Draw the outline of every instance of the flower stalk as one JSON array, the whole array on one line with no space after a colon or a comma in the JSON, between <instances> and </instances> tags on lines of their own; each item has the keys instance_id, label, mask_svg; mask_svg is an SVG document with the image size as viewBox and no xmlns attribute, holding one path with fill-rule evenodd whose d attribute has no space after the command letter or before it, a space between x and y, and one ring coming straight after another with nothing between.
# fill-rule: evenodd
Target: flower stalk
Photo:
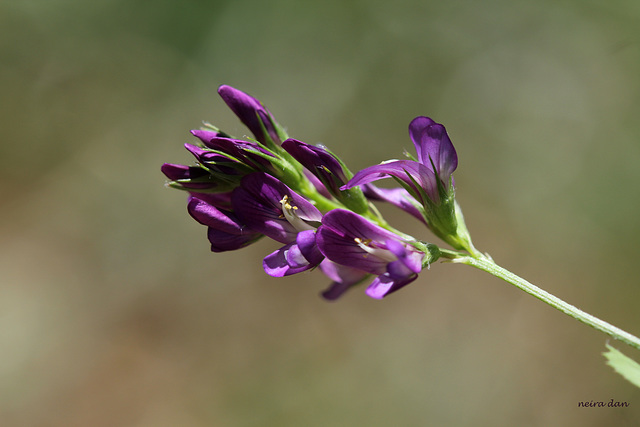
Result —
<instances>
[{"instance_id":1,"label":"flower stalk","mask_svg":"<svg viewBox=\"0 0 640 427\"><path fill-rule=\"evenodd\" d=\"M631 346L640 350L640 338L629 333L582 310L568 303L531 283L497 264L492 260L485 256L478 257L466 256L464 254L453 251L442 251L441 257L448 258L454 263L468 265L493 275L513 285L563 313L589 326Z\"/></svg>"}]
</instances>

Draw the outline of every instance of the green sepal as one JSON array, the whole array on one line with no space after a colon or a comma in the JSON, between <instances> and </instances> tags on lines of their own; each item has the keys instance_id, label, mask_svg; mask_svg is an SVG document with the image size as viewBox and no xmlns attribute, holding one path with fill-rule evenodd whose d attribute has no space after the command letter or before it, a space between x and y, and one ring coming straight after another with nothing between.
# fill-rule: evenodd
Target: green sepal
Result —
<instances>
[{"instance_id":1,"label":"green sepal","mask_svg":"<svg viewBox=\"0 0 640 427\"><path fill-rule=\"evenodd\" d=\"M417 200L422 200L422 199L419 193L413 188L400 179L394 176L390 177L395 180L398 185L399 185L407 191L410 195L412 197ZM414 183L416 181L411 178ZM419 186L415 187L419 189Z\"/></svg>"},{"instance_id":2,"label":"green sepal","mask_svg":"<svg viewBox=\"0 0 640 427\"><path fill-rule=\"evenodd\" d=\"M175 181L171 181L166 184L168 187L189 192L206 193L226 193L231 191L238 186L237 184L223 183L225 184L216 183L220 185L218 185L207 188L191 188L184 186L182 181L195 182L190 180L179 180Z\"/></svg>"},{"instance_id":3,"label":"green sepal","mask_svg":"<svg viewBox=\"0 0 640 427\"><path fill-rule=\"evenodd\" d=\"M228 167L237 170L241 176L255 171L255 169L244 163L242 159L237 158L227 153L204 146L202 146L203 149L226 158L230 160L226 162L215 161L211 162L199 162L198 166L205 170L217 179L224 180L228 177L232 177L233 175L222 173L215 170L214 166L218 166Z\"/></svg>"},{"instance_id":4,"label":"green sepal","mask_svg":"<svg viewBox=\"0 0 640 427\"><path fill-rule=\"evenodd\" d=\"M256 150L248 149L246 150L270 162L272 167L271 170L263 170L266 172L274 176L279 179L288 186L294 190L300 188L301 180L306 180L306 177L290 162L278 156L275 157L269 154ZM261 147L267 149L264 145L259 142L256 143Z\"/></svg>"},{"instance_id":5,"label":"green sepal","mask_svg":"<svg viewBox=\"0 0 640 427\"><path fill-rule=\"evenodd\" d=\"M350 189L344 190L338 190L338 194L335 194L336 198L349 209L359 214L364 215L368 214L370 210L370 204L362 191L360 187L355 187Z\"/></svg>"},{"instance_id":6,"label":"green sepal","mask_svg":"<svg viewBox=\"0 0 640 427\"><path fill-rule=\"evenodd\" d=\"M256 111L256 117L260 123L260 127L265 139L265 145L268 150L276 151L276 152L280 153L280 151L284 151L277 142L273 140L259 114ZM268 118L271 124L275 128L279 138L281 137L279 130L280 127L274 119L268 113Z\"/></svg>"},{"instance_id":7,"label":"green sepal","mask_svg":"<svg viewBox=\"0 0 640 427\"><path fill-rule=\"evenodd\" d=\"M439 247L437 245L430 243L418 241L412 242L406 242L425 254L422 263L422 268L429 268L431 264L438 260L442 254Z\"/></svg>"},{"instance_id":8,"label":"green sepal","mask_svg":"<svg viewBox=\"0 0 640 427\"><path fill-rule=\"evenodd\" d=\"M321 148L334 157L334 158L340 165L347 181L349 181L353 176L353 174L343 161L327 147L322 144ZM342 184L346 184L346 182Z\"/></svg>"},{"instance_id":9,"label":"green sepal","mask_svg":"<svg viewBox=\"0 0 640 427\"><path fill-rule=\"evenodd\" d=\"M405 149L403 154L406 155L404 156L411 160L419 163L419 162L416 157L411 154L411 153L406 150Z\"/></svg>"}]
</instances>

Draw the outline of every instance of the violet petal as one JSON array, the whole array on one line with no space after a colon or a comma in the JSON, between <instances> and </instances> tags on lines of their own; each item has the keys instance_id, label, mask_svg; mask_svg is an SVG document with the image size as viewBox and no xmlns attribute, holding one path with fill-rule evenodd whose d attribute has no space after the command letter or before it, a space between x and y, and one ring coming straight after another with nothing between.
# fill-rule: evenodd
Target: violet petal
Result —
<instances>
[{"instance_id":1,"label":"violet petal","mask_svg":"<svg viewBox=\"0 0 640 427\"><path fill-rule=\"evenodd\" d=\"M448 185L449 178L457 167L458 160L456 151L448 135L444 126L436 123L426 128L423 132L421 138L422 153L420 159L423 164L430 167L431 163L429 157L432 160L443 182Z\"/></svg>"},{"instance_id":2,"label":"violet petal","mask_svg":"<svg viewBox=\"0 0 640 427\"><path fill-rule=\"evenodd\" d=\"M220 133L214 131L198 129L199 130L191 130L190 133L200 139L205 146L209 146L209 144L212 139L220 136Z\"/></svg>"},{"instance_id":3,"label":"violet petal","mask_svg":"<svg viewBox=\"0 0 640 427\"><path fill-rule=\"evenodd\" d=\"M208 229L208 238L210 242L212 252L222 252L240 249L245 247L262 237L262 234L247 232L243 234L237 234L229 233L210 227Z\"/></svg>"},{"instance_id":4,"label":"violet petal","mask_svg":"<svg viewBox=\"0 0 640 427\"><path fill-rule=\"evenodd\" d=\"M289 251L298 247L293 243L289 243L272 253L266 256L263 260L263 268L267 274L273 277L282 277L298 273L309 269L314 266L310 264L293 266L289 264L288 259L287 261Z\"/></svg>"},{"instance_id":5,"label":"violet petal","mask_svg":"<svg viewBox=\"0 0 640 427\"><path fill-rule=\"evenodd\" d=\"M383 274L386 270L386 266L389 260L369 252L361 246L365 241L378 242L384 243L387 239L399 239L395 234L372 223L359 215L347 210L335 209L324 215L322 226L318 229L316 238L319 249L326 257L335 262L375 274Z\"/></svg>"},{"instance_id":6,"label":"violet petal","mask_svg":"<svg viewBox=\"0 0 640 427\"><path fill-rule=\"evenodd\" d=\"M286 195L290 205L295 207L295 213L302 221L317 222L322 220L322 215L318 209L305 199L294 192L274 177L263 173L254 173L246 176L242 179L240 187L236 188L232 194L232 203L234 210L242 220L252 228L282 243L294 242L299 231L283 216L283 207L281 202Z\"/></svg>"},{"instance_id":7,"label":"violet petal","mask_svg":"<svg viewBox=\"0 0 640 427\"><path fill-rule=\"evenodd\" d=\"M435 176L431 169L417 162L409 160L398 160L372 166L357 172L354 176L342 189L351 188L355 186L366 184L379 179L387 178L391 176L398 178L419 194L419 190L414 183L411 178L423 189L432 200L439 200L439 196Z\"/></svg>"},{"instance_id":8,"label":"violet petal","mask_svg":"<svg viewBox=\"0 0 640 427\"><path fill-rule=\"evenodd\" d=\"M417 154L417 158L422 162L423 155L422 136L423 132L427 127L437 123L430 118L423 116L419 116L412 120L409 126L409 130L410 136L415 147ZM424 165L429 165L428 158L427 156L427 163Z\"/></svg>"},{"instance_id":9,"label":"violet petal","mask_svg":"<svg viewBox=\"0 0 640 427\"><path fill-rule=\"evenodd\" d=\"M298 233L296 237L296 243L300 250L302 254L310 264L317 265L324 259L324 257L318 248L316 242L316 231L312 230L306 230Z\"/></svg>"},{"instance_id":10,"label":"violet petal","mask_svg":"<svg viewBox=\"0 0 640 427\"><path fill-rule=\"evenodd\" d=\"M276 143L280 143L274 124L268 111L257 99L245 93L230 86L224 85L219 87L218 92L224 101L240 120L254 135L259 142L266 143L266 137L270 138ZM267 132L266 136L262 129L262 123Z\"/></svg>"},{"instance_id":11,"label":"violet petal","mask_svg":"<svg viewBox=\"0 0 640 427\"><path fill-rule=\"evenodd\" d=\"M331 153L320 147L311 145L295 139L288 139L282 143L282 147L307 169L320 179L323 183L333 186L332 191L337 191L340 186L346 183L347 179L341 164Z\"/></svg>"},{"instance_id":12,"label":"violet petal","mask_svg":"<svg viewBox=\"0 0 640 427\"><path fill-rule=\"evenodd\" d=\"M416 218L426 224L426 222L421 212L410 200L416 200L403 188L380 188L371 183L362 185L362 190L366 197L372 200L380 200L391 204L403 210Z\"/></svg>"},{"instance_id":13,"label":"violet petal","mask_svg":"<svg viewBox=\"0 0 640 427\"><path fill-rule=\"evenodd\" d=\"M398 290L412 282L417 278L417 274L404 280L398 281L394 280L387 275L381 275L376 278L369 286L366 291L366 294L371 297L377 299L381 299L389 294Z\"/></svg>"},{"instance_id":14,"label":"violet petal","mask_svg":"<svg viewBox=\"0 0 640 427\"><path fill-rule=\"evenodd\" d=\"M387 240L386 245L387 249L394 254L403 265L410 271L414 273L419 273L422 269L422 260L425 255L409 245L406 246L395 240Z\"/></svg>"},{"instance_id":15,"label":"violet petal","mask_svg":"<svg viewBox=\"0 0 640 427\"><path fill-rule=\"evenodd\" d=\"M327 259L326 259L320 263L319 267L322 272L334 282L326 289L322 292L322 296L326 299L332 301L337 299L353 286L363 281L369 274L361 270L338 264Z\"/></svg>"}]
</instances>

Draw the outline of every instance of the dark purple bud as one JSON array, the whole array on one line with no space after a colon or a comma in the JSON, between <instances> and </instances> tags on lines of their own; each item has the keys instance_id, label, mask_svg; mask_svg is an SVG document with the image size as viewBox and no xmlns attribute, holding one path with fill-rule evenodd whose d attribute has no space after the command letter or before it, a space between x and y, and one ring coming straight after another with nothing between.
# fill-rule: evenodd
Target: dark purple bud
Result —
<instances>
[{"instance_id":1,"label":"dark purple bud","mask_svg":"<svg viewBox=\"0 0 640 427\"><path fill-rule=\"evenodd\" d=\"M166 163L162 165L161 170L169 180L176 182L183 188L197 190L204 190L214 188L218 185L215 182L211 180L211 175L205 170L200 167Z\"/></svg>"},{"instance_id":2,"label":"dark purple bud","mask_svg":"<svg viewBox=\"0 0 640 427\"><path fill-rule=\"evenodd\" d=\"M199 130L191 130L191 133L195 136L200 139L205 146L209 146L209 142L214 138L219 137L222 135L220 133L215 131L198 129Z\"/></svg>"},{"instance_id":3,"label":"dark purple bud","mask_svg":"<svg viewBox=\"0 0 640 427\"><path fill-rule=\"evenodd\" d=\"M258 240L263 235L250 229L239 220L232 212L217 208L208 203L199 196L190 195L187 208L189 213L195 220L204 225L208 226L208 235L211 245L212 252L220 252L240 249Z\"/></svg>"},{"instance_id":4,"label":"dark purple bud","mask_svg":"<svg viewBox=\"0 0 640 427\"><path fill-rule=\"evenodd\" d=\"M336 194L341 186L345 184L348 180L341 164L334 156L322 147L314 146L295 139L288 139L282 143L282 147L293 157L318 178L332 193Z\"/></svg>"},{"instance_id":5,"label":"dark purple bud","mask_svg":"<svg viewBox=\"0 0 640 427\"><path fill-rule=\"evenodd\" d=\"M209 141L208 147L222 152L231 156L252 169L258 171L266 171L272 169L272 163L262 155L276 159L275 155L269 151L261 147L255 142L246 141L227 138L214 138Z\"/></svg>"},{"instance_id":6,"label":"dark purple bud","mask_svg":"<svg viewBox=\"0 0 640 427\"><path fill-rule=\"evenodd\" d=\"M214 176L212 180L228 183L233 181L237 182L241 177L252 171L251 167L229 156L225 155L191 144L185 144L185 148L196 158L197 162L205 167Z\"/></svg>"},{"instance_id":7,"label":"dark purple bud","mask_svg":"<svg viewBox=\"0 0 640 427\"><path fill-rule=\"evenodd\" d=\"M219 87L218 92L224 101L240 120L253 134L258 141L268 146L270 145L270 141L278 146L281 142L276 129L277 125L273 119L269 111L256 99L245 93L230 86L224 85Z\"/></svg>"}]
</instances>

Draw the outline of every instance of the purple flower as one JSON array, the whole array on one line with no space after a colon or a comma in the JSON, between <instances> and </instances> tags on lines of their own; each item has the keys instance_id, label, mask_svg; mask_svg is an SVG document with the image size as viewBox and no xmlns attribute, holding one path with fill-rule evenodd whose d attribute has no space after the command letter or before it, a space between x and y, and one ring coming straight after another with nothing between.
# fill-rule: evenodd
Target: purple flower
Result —
<instances>
[{"instance_id":1,"label":"purple flower","mask_svg":"<svg viewBox=\"0 0 640 427\"><path fill-rule=\"evenodd\" d=\"M361 216L347 210L335 209L323 216L322 224L317 233L317 245L324 256L333 262L370 273L378 276L368 288L366 293L373 298L382 298L388 294L397 290L415 280L422 267L422 262L425 254L406 242L399 236L370 222Z\"/></svg>"},{"instance_id":2,"label":"purple flower","mask_svg":"<svg viewBox=\"0 0 640 427\"><path fill-rule=\"evenodd\" d=\"M277 179L270 175L263 173L253 173L243 178L240 186L233 191L232 198L232 204L240 219L251 228L285 245L265 258L263 264L266 273L275 277L280 277L297 273L317 266L323 258L316 245L316 229L322 218L321 212L309 202Z\"/></svg>"},{"instance_id":3,"label":"purple flower","mask_svg":"<svg viewBox=\"0 0 640 427\"><path fill-rule=\"evenodd\" d=\"M219 252L235 250L245 247L262 237L262 234L252 230L248 227L235 215L230 211L215 207L206 196L193 194L189 197L187 209L190 215L198 222L204 225L208 226L208 237L211 244L211 250L214 252Z\"/></svg>"},{"instance_id":4,"label":"purple flower","mask_svg":"<svg viewBox=\"0 0 640 427\"><path fill-rule=\"evenodd\" d=\"M442 198L446 198L452 191L452 174L457 166L457 155L444 127L427 117L417 117L410 123L409 132L417 152L419 161L405 160L390 161L361 170L342 188L345 189L364 184L386 177L393 177L403 183L405 187L422 205L433 204L440 204Z\"/></svg>"},{"instance_id":5,"label":"purple flower","mask_svg":"<svg viewBox=\"0 0 640 427\"><path fill-rule=\"evenodd\" d=\"M260 101L241 91L226 85L219 86L218 92L224 101L240 120L254 135L257 140L268 146L279 145L281 141L278 130L279 126L272 117L271 113L262 105Z\"/></svg>"}]
</instances>

